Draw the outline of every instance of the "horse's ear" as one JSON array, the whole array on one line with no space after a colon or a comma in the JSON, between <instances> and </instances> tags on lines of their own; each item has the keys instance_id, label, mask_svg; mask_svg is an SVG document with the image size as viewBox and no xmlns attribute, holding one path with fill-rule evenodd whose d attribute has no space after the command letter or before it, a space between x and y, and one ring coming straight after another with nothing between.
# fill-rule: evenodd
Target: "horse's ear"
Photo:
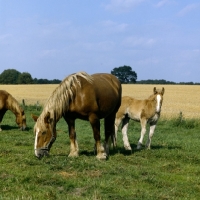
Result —
<instances>
[{"instance_id":1,"label":"horse's ear","mask_svg":"<svg viewBox=\"0 0 200 200\"><path fill-rule=\"evenodd\" d=\"M20 107L20 112L21 110L22 115L24 115L24 109Z\"/></svg>"},{"instance_id":2,"label":"horse's ear","mask_svg":"<svg viewBox=\"0 0 200 200\"><path fill-rule=\"evenodd\" d=\"M32 119L36 122L38 118L38 116L31 114Z\"/></svg>"},{"instance_id":3,"label":"horse's ear","mask_svg":"<svg viewBox=\"0 0 200 200\"><path fill-rule=\"evenodd\" d=\"M163 86L162 91L162 95L164 95L165 90Z\"/></svg>"},{"instance_id":4,"label":"horse's ear","mask_svg":"<svg viewBox=\"0 0 200 200\"><path fill-rule=\"evenodd\" d=\"M154 87L153 90L154 94L158 93L157 92L156 87Z\"/></svg>"},{"instance_id":5,"label":"horse's ear","mask_svg":"<svg viewBox=\"0 0 200 200\"><path fill-rule=\"evenodd\" d=\"M50 112L47 112L46 116L44 118L44 122L47 123L51 123Z\"/></svg>"}]
</instances>

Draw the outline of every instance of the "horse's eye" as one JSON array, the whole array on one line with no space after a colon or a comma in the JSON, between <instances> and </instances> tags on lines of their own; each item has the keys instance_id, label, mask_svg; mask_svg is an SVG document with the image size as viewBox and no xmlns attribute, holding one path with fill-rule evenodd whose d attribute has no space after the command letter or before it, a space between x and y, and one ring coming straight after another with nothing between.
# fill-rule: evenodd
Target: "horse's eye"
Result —
<instances>
[{"instance_id":1,"label":"horse's eye","mask_svg":"<svg viewBox=\"0 0 200 200\"><path fill-rule=\"evenodd\" d=\"M42 135L45 135L46 134L45 130L43 133L42 131Z\"/></svg>"}]
</instances>

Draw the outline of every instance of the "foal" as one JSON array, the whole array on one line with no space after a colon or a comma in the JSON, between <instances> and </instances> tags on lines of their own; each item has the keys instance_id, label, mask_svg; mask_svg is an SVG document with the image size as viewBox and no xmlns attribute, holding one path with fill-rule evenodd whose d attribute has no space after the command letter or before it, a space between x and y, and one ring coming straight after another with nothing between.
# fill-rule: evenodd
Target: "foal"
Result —
<instances>
[{"instance_id":1,"label":"foal","mask_svg":"<svg viewBox=\"0 0 200 200\"><path fill-rule=\"evenodd\" d=\"M115 124L115 136L117 139L117 134L118 128L121 122L122 122L122 133L124 146L126 150L132 150L128 139L127 133L129 121L131 119L133 120L141 123L141 135L137 145L137 149L141 149L144 136L146 132L146 124L148 123L150 124L150 128L148 140L146 144L146 148L150 149L151 141L157 122L160 116L161 109L163 98L164 92L164 88L161 89L163 90L157 90L154 86L153 93L148 99L142 100L138 100L131 97L126 96L122 97L122 100L121 105L116 115Z\"/></svg>"}]
</instances>

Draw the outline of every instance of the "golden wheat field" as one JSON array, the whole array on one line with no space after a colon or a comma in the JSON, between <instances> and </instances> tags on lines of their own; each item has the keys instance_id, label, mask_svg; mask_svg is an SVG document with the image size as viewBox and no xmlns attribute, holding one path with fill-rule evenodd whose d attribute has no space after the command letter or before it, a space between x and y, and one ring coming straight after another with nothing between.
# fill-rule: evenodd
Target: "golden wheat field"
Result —
<instances>
[{"instance_id":1,"label":"golden wheat field","mask_svg":"<svg viewBox=\"0 0 200 200\"><path fill-rule=\"evenodd\" d=\"M169 118L178 116L181 111L185 118L200 118L200 86L196 85L149 85L127 84L122 84L122 96L128 95L138 99L144 99L149 97L153 92L154 87L160 88L164 87L165 91L163 103L162 108L161 117ZM11 94L16 99L21 103L24 98L26 105L34 105L38 101L40 105L44 105L44 104L47 99L58 85L54 84L50 84L46 85L0 85L1 90L5 90Z\"/></svg>"}]
</instances>

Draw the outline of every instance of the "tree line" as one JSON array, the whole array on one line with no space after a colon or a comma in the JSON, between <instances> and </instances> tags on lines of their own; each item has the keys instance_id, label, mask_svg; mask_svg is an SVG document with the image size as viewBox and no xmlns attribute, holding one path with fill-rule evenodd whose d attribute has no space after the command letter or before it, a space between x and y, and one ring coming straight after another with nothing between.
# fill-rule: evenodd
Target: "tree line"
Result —
<instances>
[{"instance_id":1,"label":"tree line","mask_svg":"<svg viewBox=\"0 0 200 200\"><path fill-rule=\"evenodd\" d=\"M178 83L170 81L167 81L163 79L157 80L152 80L152 79L137 81L137 73L129 66L124 65L124 66L117 67L112 70L111 73L112 74L116 76L120 81L123 84L170 84L189 85L200 85L200 83L188 82L182 82ZM21 73L18 71L14 69L6 69L8 70L4 70L0 75L0 84L58 84L62 81L58 79L49 80L47 79L39 79L35 78L33 79L30 73L26 72Z\"/></svg>"},{"instance_id":2,"label":"tree line","mask_svg":"<svg viewBox=\"0 0 200 200\"><path fill-rule=\"evenodd\" d=\"M200 83L188 82L180 82L178 83L170 81L167 81L163 79L158 80L154 80L150 79L146 80L137 81L137 73L135 71L134 72L130 66L123 65L125 66L122 66L115 68L111 71L111 74L115 75L120 81L123 84L164 84L170 84L189 85L200 85Z\"/></svg>"},{"instance_id":3,"label":"tree line","mask_svg":"<svg viewBox=\"0 0 200 200\"><path fill-rule=\"evenodd\" d=\"M18 71L14 69L6 69L8 70L4 70L0 75L0 84L58 84L62 81L61 80L55 79L51 80L45 79L39 79L35 78L33 79L30 73L26 72L21 73Z\"/></svg>"}]
</instances>

